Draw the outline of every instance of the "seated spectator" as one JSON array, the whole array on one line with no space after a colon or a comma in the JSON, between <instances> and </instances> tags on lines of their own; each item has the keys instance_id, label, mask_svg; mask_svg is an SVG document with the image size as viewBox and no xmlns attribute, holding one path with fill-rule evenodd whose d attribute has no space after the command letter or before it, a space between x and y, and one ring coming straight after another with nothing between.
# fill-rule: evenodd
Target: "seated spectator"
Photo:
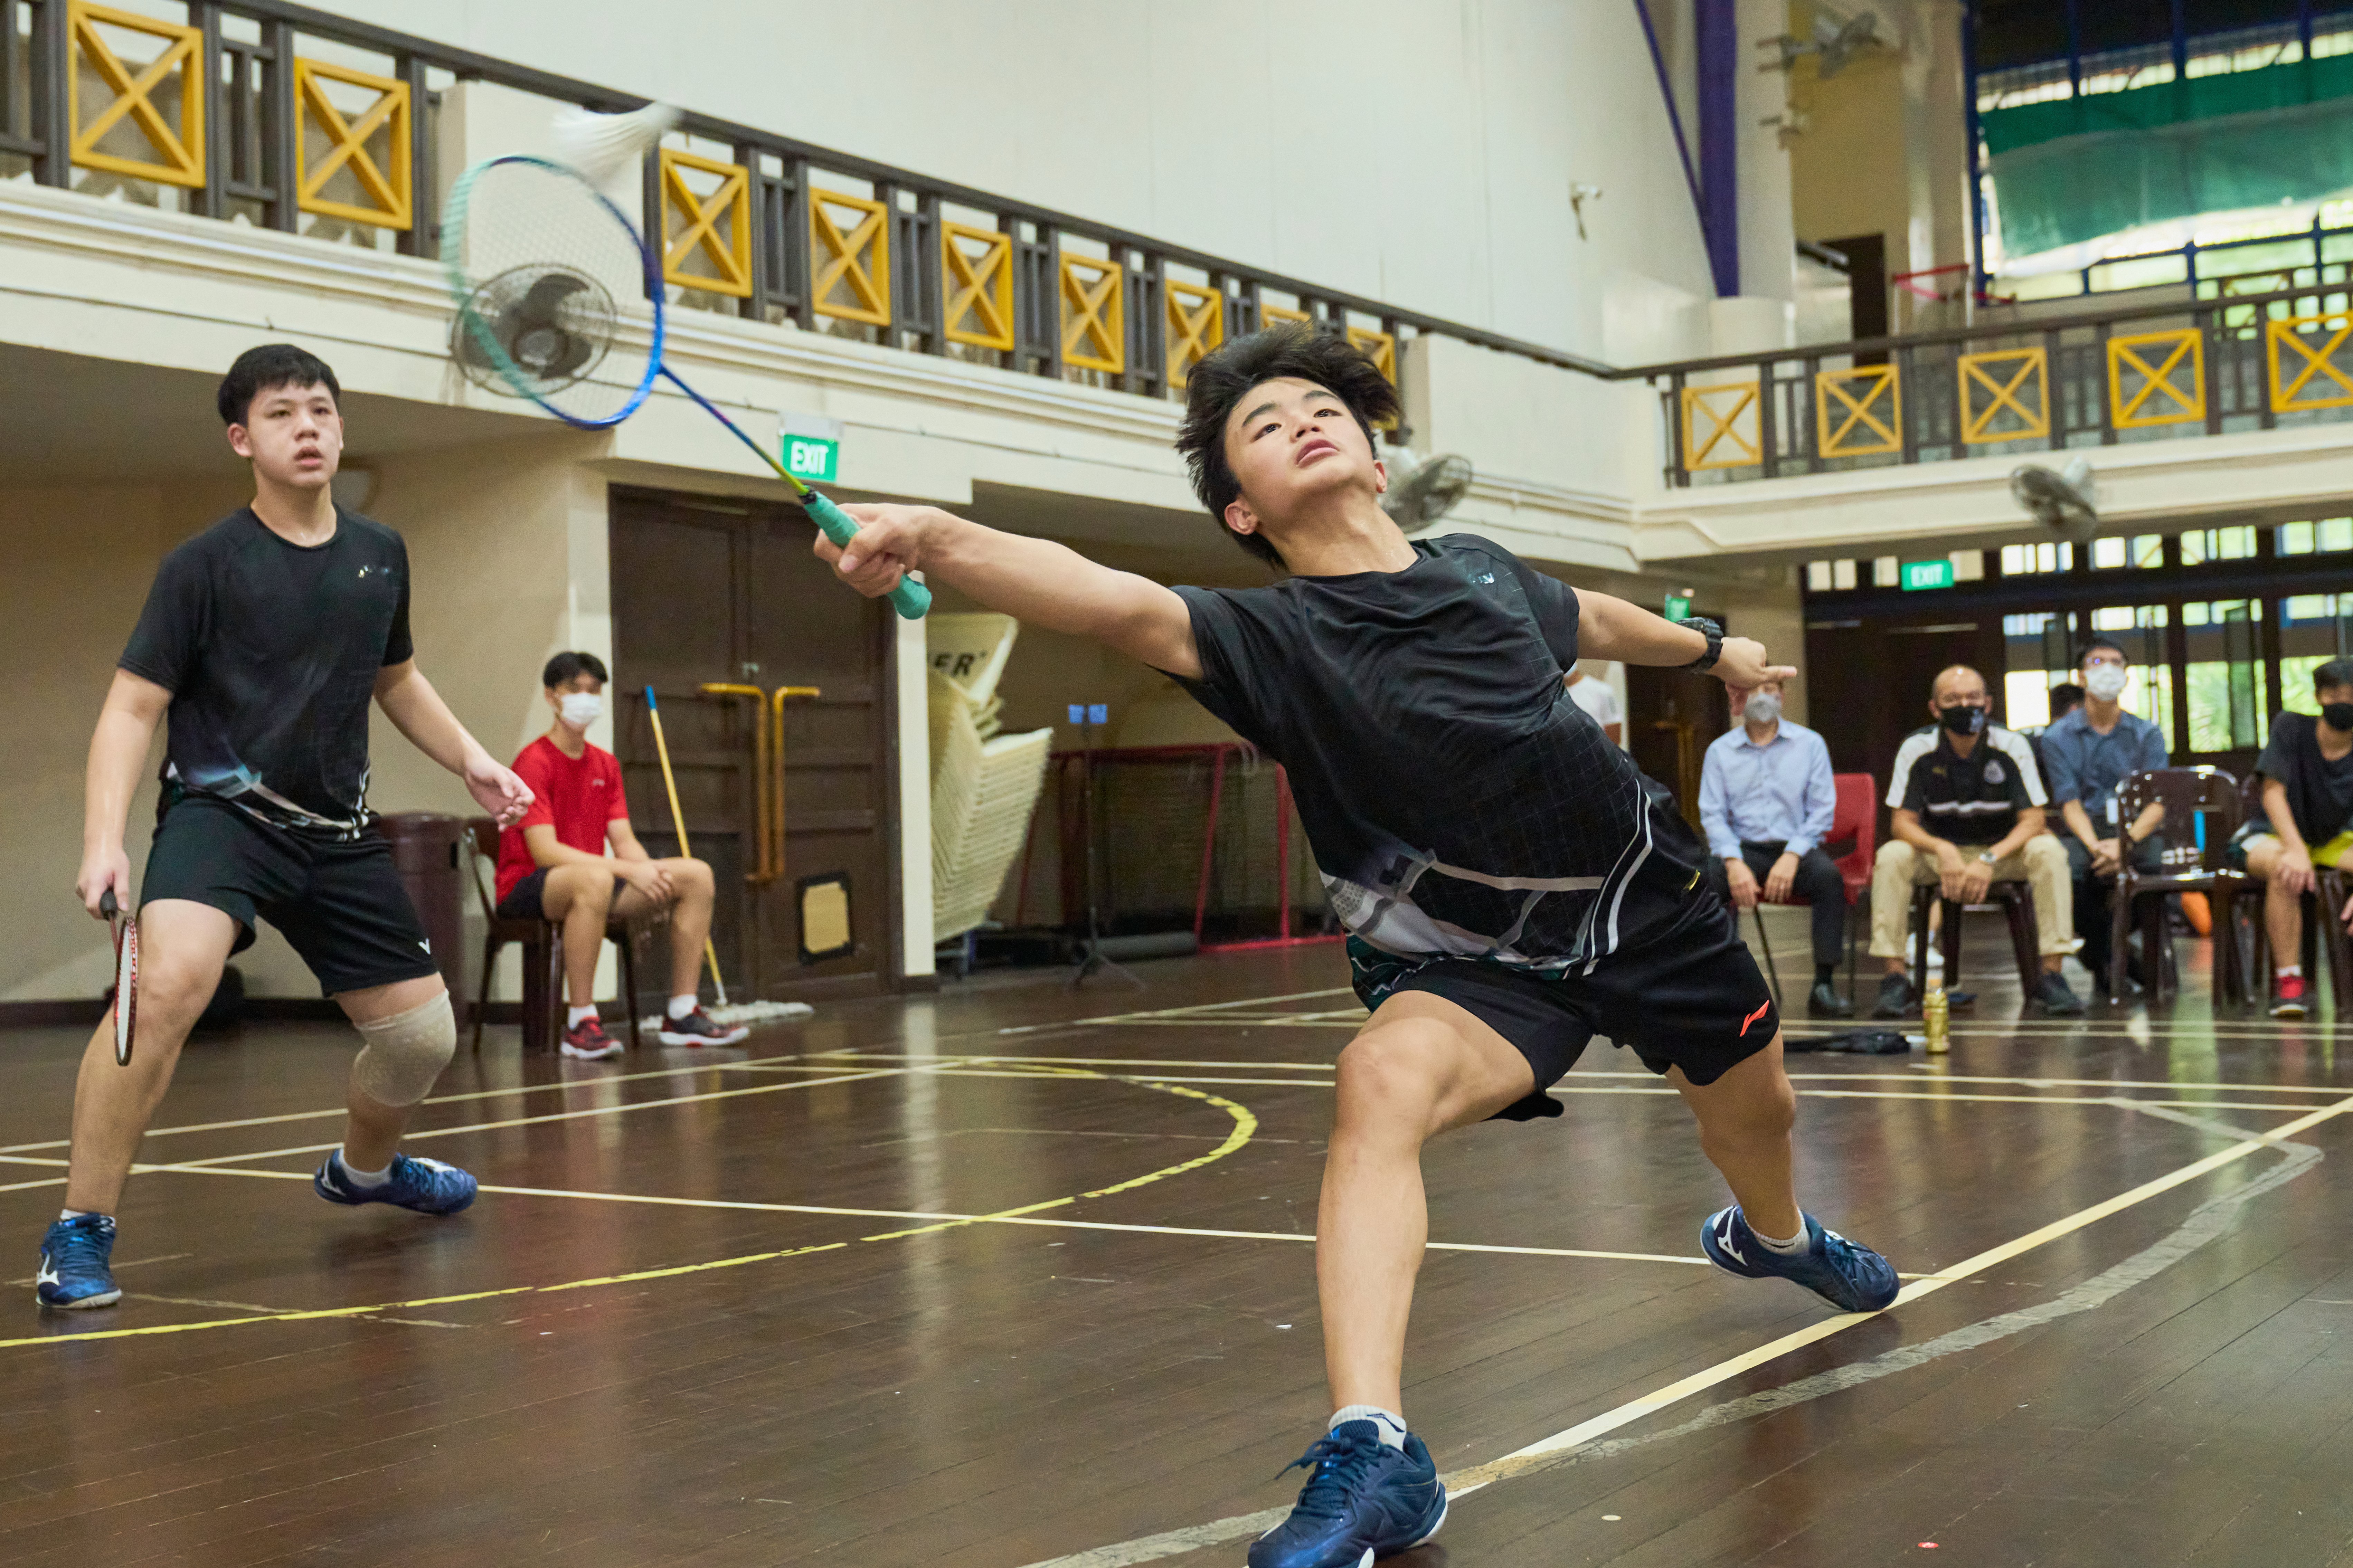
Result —
<instances>
[{"instance_id":1,"label":"seated spectator","mask_svg":"<svg viewBox=\"0 0 2353 1568\"><path fill-rule=\"evenodd\" d=\"M2084 1006L2058 972L2073 939L2067 857L2056 840L2044 833L2044 794L2031 747L2023 737L1989 722L1989 703L1982 676L1968 666L1952 666L1936 676L1929 708L1936 722L1907 737L1894 760L1887 803L1893 810L1892 838L1877 851L1873 874L1871 952L1885 967L1873 1017L1901 1017L1912 998L1904 953L1914 887L1939 884L1943 898L1963 905L1982 902L1993 880L2025 880L2031 889L2044 969L2030 1002L2052 1016L2079 1016Z\"/></svg>"},{"instance_id":2,"label":"seated spectator","mask_svg":"<svg viewBox=\"0 0 2353 1568\"><path fill-rule=\"evenodd\" d=\"M1622 713L1614 688L1605 679L1586 674L1582 664L1588 662L1606 668L1606 661L1582 661L1565 677L1571 699L1599 723L1612 744L1622 744Z\"/></svg>"},{"instance_id":3,"label":"seated spectator","mask_svg":"<svg viewBox=\"0 0 2353 1568\"><path fill-rule=\"evenodd\" d=\"M2130 822L2119 821L2118 790L2127 774L2168 766L2168 747L2158 725L2123 709L2120 699L2129 679L2129 659L2120 645L2096 637L2083 648L2079 662L2086 694L2084 702L2045 728L2039 749L2052 805L2058 808L2065 831L2060 836L2069 857L2075 931L2082 939L2081 960L2103 994L2108 987L2115 879L2126 854L2143 871L2159 868L2162 847L2150 840L2165 815L2161 805L2150 804Z\"/></svg>"},{"instance_id":4,"label":"seated spectator","mask_svg":"<svg viewBox=\"0 0 2353 1568\"><path fill-rule=\"evenodd\" d=\"M2049 721L2044 724L2026 727L2018 731L2028 739L2034 752L2039 773L2047 782L2051 774L2042 738L2052 724L2083 704L2085 697L2084 688L2073 683L2060 683L2051 688L2048 697Z\"/></svg>"},{"instance_id":5,"label":"seated spectator","mask_svg":"<svg viewBox=\"0 0 2353 1568\"><path fill-rule=\"evenodd\" d=\"M744 1038L747 1028L721 1026L699 1005L697 987L715 896L710 867L692 858L653 859L633 835L617 758L586 741L586 731L600 715L607 668L593 653L565 652L551 658L543 671L544 698L555 713L551 730L519 753L512 767L532 787L535 801L520 824L502 832L497 878L499 917L545 920L560 923L570 1006L561 1048L566 1056L597 1060L623 1050L602 1028L592 994L609 916L631 919L665 907L670 910L671 984L659 1038L672 1046L726 1045Z\"/></svg>"},{"instance_id":6,"label":"seated spectator","mask_svg":"<svg viewBox=\"0 0 2353 1568\"><path fill-rule=\"evenodd\" d=\"M2261 781L2261 805L2234 836L2225 854L2229 863L2265 883L2265 921L2274 973L2274 1017L2305 1017L2309 1008L2301 963L2303 934L2301 895L2316 887L2316 867L2337 867L2353 840L2347 825L2353 820L2353 659L2339 658L2321 664L2312 672L2320 717L2283 710L2273 719L2267 743L2256 764Z\"/></svg>"},{"instance_id":7,"label":"seated spectator","mask_svg":"<svg viewBox=\"0 0 2353 1568\"><path fill-rule=\"evenodd\" d=\"M1853 1006L1832 984L1843 944L1847 902L1842 875L1820 844L1832 826L1836 793L1827 747L1817 733L1781 716L1782 683L1770 680L1749 690L1742 710L1743 725L1716 738L1704 756L1699 810L1711 853L1710 872L1718 892L1740 910L1753 909L1758 901L1785 902L1793 893L1810 902L1815 975L1808 1006L1812 1016L1852 1017Z\"/></svg>"}]
</instances>

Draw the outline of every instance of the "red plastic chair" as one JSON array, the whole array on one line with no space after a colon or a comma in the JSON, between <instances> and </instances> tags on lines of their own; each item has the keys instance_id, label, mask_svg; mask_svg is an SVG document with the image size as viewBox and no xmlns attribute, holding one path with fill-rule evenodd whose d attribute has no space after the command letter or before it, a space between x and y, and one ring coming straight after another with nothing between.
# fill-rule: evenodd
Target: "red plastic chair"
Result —
<instances>
[{"instance_id":1,"label":"red plastic chair","mask_svg":"<svg viewBox=\"0 0 2353 1568\"><path fill-rule=\"evenodd\" d=\"M1833 775L1835 796L1833 822L1820 847L1831 854L1838 845L1852 841L1848 852L1831 856L1845 886L1850 997L1853 993L1858 973L1857 919L1869 920L1864 896L1871 886L1876 845L1877 788L1874 777L1868 773L1837 773ZM1769 941L1766 941L1760 910L1757 916L1757 933L1772 967ZM1777 967L1772 975L1777 1001L1779 994ZM1794 897L1779 901L1794 905L1807 901Z\"/></svg>"}]
</instances>

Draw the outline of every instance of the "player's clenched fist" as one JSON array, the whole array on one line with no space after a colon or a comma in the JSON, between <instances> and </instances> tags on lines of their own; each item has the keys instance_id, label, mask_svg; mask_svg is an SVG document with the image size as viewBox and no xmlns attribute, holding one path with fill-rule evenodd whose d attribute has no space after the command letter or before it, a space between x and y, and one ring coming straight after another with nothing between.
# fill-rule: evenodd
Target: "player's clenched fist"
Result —
<instances>
[{"instance_id":1,"label":"player's clenched fist","mask_svg":"<svg viewBox=\"0 0 2353 1568\"><path fill-rule=\"evenodd\" d=\"M850 504L840 509L860 524L860 531L847 548L836 545L820 531L813 542L815 552L833 566L839 577L868 597L887 595L909 572L921 568L923 540L933 520L944 516L934 508L892 504Z\"/></svg>"}]
</instances>

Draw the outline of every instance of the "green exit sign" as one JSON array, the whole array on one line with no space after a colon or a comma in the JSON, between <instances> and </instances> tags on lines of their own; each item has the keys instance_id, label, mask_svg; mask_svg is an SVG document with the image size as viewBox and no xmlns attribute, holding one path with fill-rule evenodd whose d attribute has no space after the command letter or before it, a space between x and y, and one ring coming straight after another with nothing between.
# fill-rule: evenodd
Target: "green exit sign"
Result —
<instances>
[{"instance_id":1,"label":"green exit sign","mask_svg":"<svg viewBox=\"0 0 2353 1568\"><path fill-rule=\"evenodd\" d=\"M833 482L839 479L839 449L844 427L839 420L817 416L787 414L783 418L780 434L780 449L785 468L796 479L812 482Z\"/></svg>"},{"instance_id":2,"label":"green exit sign","mask_svg":"<svg viewBox=\"0 0 2353 1568\"><path fill-rule=\"evenodd\" d=\"M1663 616L1670 621L1680 621L1690 617L1692 607L1692 599L1688 594L1669 594L1664 596Z\"/></svg>"},{"instance_id":3,"label":"green exit sign","mask_svg":"<svg viewBox=\"0 0 2353 1568\"><path fill-rule=\"evenodd\" d=\"M1954 564L1949 558L1902 563L1901 587L1906 591L1949 588L1955 584Z\"/></svg>"}]
</instances>

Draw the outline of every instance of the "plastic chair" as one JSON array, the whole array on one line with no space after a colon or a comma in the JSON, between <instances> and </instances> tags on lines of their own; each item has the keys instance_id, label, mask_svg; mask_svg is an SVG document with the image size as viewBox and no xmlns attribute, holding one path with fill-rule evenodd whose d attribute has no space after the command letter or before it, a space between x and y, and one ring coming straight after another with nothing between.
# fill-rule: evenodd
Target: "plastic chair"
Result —
<instances>
[{"instance_id":1,"label":"plastic chair","mask_svg":"<svg viewBox=\"0 0 2353 1568\"><path fill-rule=\"evenodd\" d=\"M560 926L543 919L501 918L484 867L495 867L501 831L492 818L469 818L466 841L472 863L472 877L486 926L480 989L474 1010L471 1048L479 1053L496 958L502 947L513 942L522 947L522 1047L527 1052L554 1050L560 1037L565 994ZM656 916L634 923L617 917L608 920L605 937L617 945L623 998L628 1007L630 1048L641 1045L635 965L637 942L662 917Z\"/></svg>"},{"instance_id":2,"label":"plastic chair","mask_svg":"<svg viewBox=\"0 0 2353 1568\"><path fill-rule=\"evenodd\" d=\"M1835 796L1833 823L1820 847L1827 853L1841 843L1852 843L1845 854L1832 856L1845 887L1845 939L1849 963L1849 995L1853 996L1858 974L1858 937L1868 919L1863 895L1870 888L1876 845L1877 785L1874 776L1866 773L1833 774ZM1760 910L1765 900L1760 888L1758 907L1752 911L1778 1005L1781 999L1778 977ZM1795 896L1776 901L1793 906L1810 901Z\"/></svg>"},{"instance_id":3,"label":"plastic chair","mask_svg":"<svg viewBox=\"0 0 2353 1568\"><path fill-rule=\"evenodd\" d=\"M2118 871L2112 906L2113 927L2108 988L2112 1006L2125 1000L2127 961L2126 939L2137 913L2142 919L2146 994L2151 1002L2162 999L2173 969L2164 897L2179 892L2200 891L2228 909L2248 879L2224 863L2221 851L2240 823L2242 795L2239 780L2221 768L2203 766L2145 771L2129 775L2118 785L2118 820L2130 824L2152 803L2164 805L2163 822L2152 836L2160 845L2160 868L2146 871L2127 859ZM2227 924L2214 932L2214 981L2218 996L2232 1003L2244 1003L2248 987L2234 928ZM2218 819L2208 824L2201 849L2197 817L2203 812Z\"/></svg>"}]
</instances>

